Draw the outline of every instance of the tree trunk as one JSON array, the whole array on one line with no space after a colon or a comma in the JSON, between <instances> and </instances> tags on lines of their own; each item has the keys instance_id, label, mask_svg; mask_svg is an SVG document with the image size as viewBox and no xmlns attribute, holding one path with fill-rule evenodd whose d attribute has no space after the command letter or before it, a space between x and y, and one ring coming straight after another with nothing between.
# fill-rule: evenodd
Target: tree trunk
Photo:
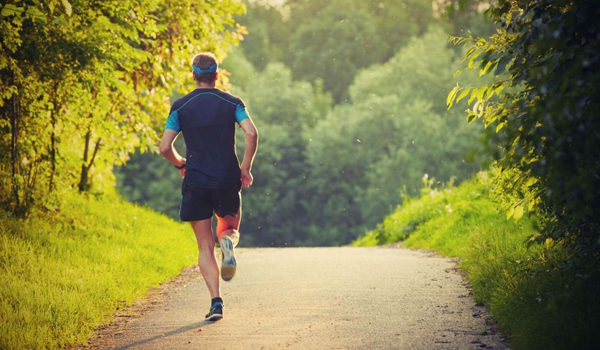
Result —
<instances>
[{"instance_id":1,"label":"tree trunk","mask_svg":"<svg viewBox=\"0 0 600 350\"><path fill-rule=\"evenodd\" d=\"M18 116L19 112L18 109L17 96L19 96L18 91L11 96L12 102L11 127L11 155L12 177L12 186L13 194L15 202L15 211L20 211L21 206L19 193L20 191L20 186L17 177L19 173L18 162L18 137L19 131ZM14 72L13 73L12 80L12 84L15 85Z\"/></svg>"},{"instance_id":2,"label":"tree trunk","mask_svg":"<svg viewBox=\"0 0 600 350\"><path fill-rule=\"evenodd\" d=\"M54 186L54 177L56 170L56 147L55 143L56 137L55 132L56 124L55 111L53 109L51 117L51 128L52 126L50 151L51 159L51 170L48 189L50 193L53 192Z\"/></svg>"},{"instance_id":3,"label":"tree trunk","mask_svg":"<svg viewBox=\"0 0 600 350\"><path fill-rule=\"evenodd\" d=\"M97 153L101 145L101 138L98 139L94 147L94 151L92 157L88 163L89 146L90 148L91 130L89 129L85 136L85 143L82 167L80 181L78 187L80 192L84 192L89 190L89 171L93 164Z\"/></svg>"},{"instance_id":4,"label":"tree trunk","mask_svg":"<svg viewBox=\"0 0 600 350\"><path fill-rule=\"evenodd\" d=\"M78 187L80 192L83 192L87 190L88 183L88 179L89 167L87 166L88 158L89 147L89 143L91 136L91 130L88 130L85 136L85 141L83 159L81 172L80 181Z\"/></svg>"}]
</instances>

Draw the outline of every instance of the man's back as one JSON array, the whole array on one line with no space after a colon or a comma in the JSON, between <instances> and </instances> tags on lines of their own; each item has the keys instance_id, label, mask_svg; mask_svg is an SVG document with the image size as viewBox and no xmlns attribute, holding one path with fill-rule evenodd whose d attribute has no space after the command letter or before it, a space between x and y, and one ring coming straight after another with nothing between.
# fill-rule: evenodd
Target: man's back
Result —
<instances>
[{"instance_id":1,"label":"man's back","mask_svg":"<svg viewBox=\"0 0 600 350\"><path fill-rule=\"evenodd\" d=\"M235 127L236 119L239 123L247 114L242 100L232 95L214 88L197 89L173 103L169 119L176 118L185 141L187 149L186 184L192 187L207 188L223 188L240 186L240 170L235 147Z\"/></svg>"}]
</instances>

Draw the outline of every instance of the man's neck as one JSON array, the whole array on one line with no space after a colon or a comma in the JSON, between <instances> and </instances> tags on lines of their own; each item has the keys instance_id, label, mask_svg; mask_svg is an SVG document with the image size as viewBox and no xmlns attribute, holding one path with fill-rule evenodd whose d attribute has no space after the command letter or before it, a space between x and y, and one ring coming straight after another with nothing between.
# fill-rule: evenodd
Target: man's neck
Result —
<instances>
[{"instance_id":1,"label":"man's neck","mask_svg":"<svg viewBox=\"0 0 600 350\"><path fill-rule=\"evenodd\" d=\"M207 88L214 89L216 85L213 83L196 82L196 87L201 89L203 88Z\"/></svg>"}]
</instances>

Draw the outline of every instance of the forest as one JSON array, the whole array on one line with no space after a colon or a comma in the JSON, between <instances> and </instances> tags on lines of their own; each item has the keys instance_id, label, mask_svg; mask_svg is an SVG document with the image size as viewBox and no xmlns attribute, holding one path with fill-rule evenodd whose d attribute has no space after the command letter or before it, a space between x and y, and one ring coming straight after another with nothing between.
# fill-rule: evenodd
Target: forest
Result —
<instances>
[{"instance_id":1,"label":"forest","mask_svg":"<svg viewBox=\"0 0 600 350\"><path fill-rule=\"evenodd\" d=\"M483 128L465 123L467 105L447 110L445 101L448 91L459 83L466 86L475 85L477 74L453 75L460 67L465 50L448 42L449 35L470 33L486 37L494 31L494 24L484 16L485 2L473 2L450 18L442 4L413 0L405 1L399 6L396 1L335 0L327 2L290 0L280 3L253 1L246 4L247 12L235 18L248 32L221 64L227 73L230 90L245 101L261 135L259 150L254 168L255 184L243 194L243 246L291 246L347 244L376 225L408 196L417 195L425 180L434 181L436 186L461 182L489 165L489 157L480 152L485 145ZM181 179L168 162L155 154L137 152L125 166L116 168L117 188L126 198L178 218ZM170 98L174 99L187 91L177 91Z\"/></svg>"}]
</instances>

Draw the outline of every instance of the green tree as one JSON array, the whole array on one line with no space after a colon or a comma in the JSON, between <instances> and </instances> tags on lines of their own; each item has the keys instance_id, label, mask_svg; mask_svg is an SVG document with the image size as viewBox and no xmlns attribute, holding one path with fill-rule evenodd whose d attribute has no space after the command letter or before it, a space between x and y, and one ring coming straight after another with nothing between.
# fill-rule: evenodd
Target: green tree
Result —
<instances>
[{"instance_id":1,"label":"green tree","mask_svg":"<svg viewBox=\"0 0 600 350\"><path fill-rule=\"evenodd\" d=\"M293 57L289 60L296 79L314 81L319 78L324 79L324 88L332 93L335 100L339 102L346 98L347 87L352 81L358 70L381 60L384 53L381 40L376 34L376 26L365 13L359 11L353 6L339 8L329 7L321 13L319 17L307 19L290 38L290 49L288 53Z\"/></svg>"},{"instance_id":2,"label":"green tree","mask_svg":"<svg viewBox=\"0 0 600 350\"><path fill-rule=\"evenodd\" d=\"M358 75L350 89L353 104L338 107L316 126L311 136L313 140L308 147L308 156L315 196L313 206L323 202L318 211L310 213L312 222L318 222L331 237L323 237L323 241L347 242L368 227L372 227L401 202L401 191L404 186L407 195L416 195L421 187L424 174L443 182L465 179L478 169L478 165L466 162L467 154L478 148L481 132L468 126L459 112L447 113L444 105L445 87L455 81L452 74L458 65L456 54L447 44L447 36L441 29L434 27L422 37L413 39L386 64L373 66Z\"/></svg>"},{"instance_id":3,"label":"green tree","mask_svg":"<svg viewBox=\"0 0 600 350\"><path fill-rule=\"evenodd\" d=\"M156 117L167 113L168 103L165 99L173 89L181 88L189 71L189 58L200 47L222 53L233 43L239 40L245 29L235 26L234 16L242 12L244 7L235 1L218 3L181 0L168 4L160 0L147 1L144 7L130 1L61 1L13 1L3 4L0 13L1 47L0 64L0 109L2 113L0 143L1 154L0 179L2 205L18 214L25 214L30 206L36 203L50 205L49 196L74 187L82 191L90 190L111 191L114 181L111 171L113 164L125 163L129 153L138 147L142 151L155 148L157 140L156 131L163 121Z\"/></svg>"},{"instance_id":4,"label":"green tree","mask_svg":"<svg viewBox=\"0 0 600 350\"><path fill-rule=\"evenodd\" d=\"M248 195L244 197L244 207L249 208L244 211L243 232L252 238L243 244L270 245L280 246L301 244L306 240L308 222L306 221L307 199L310 195L307 191L308 171L304 152L307 142L306 133L330 109L331 103L329 95L323 93L322 89L309 83L293 81L291 71L280 63L269 63L263 71L252 75L243 86L233 88L233 92L242 97L246 103L260 133L260 143L256 161L253 171L255 181L252 187L246 191ZM239 133L238 145L243 146L241 133ZM243 154L242 149L237 154Z\"/></svg>"},{"instance_id":5,"label":"green tree","mask_svg":"<svg viewBox=\"0 0 600 350\"><path fill-rule=\"evenodd\" d=\"M285 23L282 11L279 7L258 1L247 2L247 13L238 20L249 28L248 34L244 39L241 46L248 60L259 70L264 69L267 63L281 61L286 51L288 39L290 34L291 27Z\"/></svg>"},{"instance_id":6,"label":"green tree","mask_svg":"<svg viewBox=\"0 0 600 350\"><path fill-rule=\"evenodd\" d=\"M498 186L498 191L504 200L507 215L518 218L528 211L534 211L541 217L543 233L536 240L542 242L550 238L569 244L584 257L599 260L600 242L600 147L600 119L596 117L599 109L600 52L597 38L600 32L597 22L600 8L594 1L536 1L516 2L503 0L494 3L489 12L500 27L499 31L489 38L454 38L455 43L467 43L470 48L465 57L468 62L466 69L479 69L480 73L497 77L495 82L478 86L456 86L448 96L448 105L467 97L472 107L467 114L471 120L481 118L487 127L496 131L494 140L503 151L499 156L497 165L504 179Z\"/></svg>"}]
</instances>

